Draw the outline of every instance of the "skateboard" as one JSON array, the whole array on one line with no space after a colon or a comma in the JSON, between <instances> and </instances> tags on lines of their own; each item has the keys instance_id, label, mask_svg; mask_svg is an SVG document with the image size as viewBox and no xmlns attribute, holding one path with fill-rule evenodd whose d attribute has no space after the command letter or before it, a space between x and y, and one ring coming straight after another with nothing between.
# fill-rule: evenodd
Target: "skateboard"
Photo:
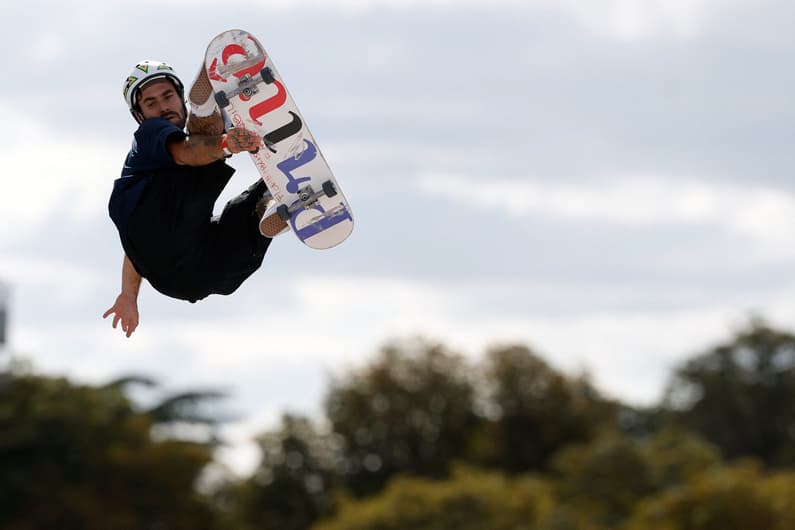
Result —
<instances>
[{"instance_id":1,"label":"skateboard","mask_svg":"<svg viewBox=\"0 0 795 530\"><path fill-rule=\"evenodd\" d=\"M250 155L275 202L278 215L304 244L313 249L325 249L333 247L344 241L352 231L354 222L350 207L331 170L271 59L257 39L246 31L235 29L222 32L210 42L205 55L205 65L218 107L223 109L232 125L257 131L263 139L259 151Z\"/></svg>"}]
</instances>

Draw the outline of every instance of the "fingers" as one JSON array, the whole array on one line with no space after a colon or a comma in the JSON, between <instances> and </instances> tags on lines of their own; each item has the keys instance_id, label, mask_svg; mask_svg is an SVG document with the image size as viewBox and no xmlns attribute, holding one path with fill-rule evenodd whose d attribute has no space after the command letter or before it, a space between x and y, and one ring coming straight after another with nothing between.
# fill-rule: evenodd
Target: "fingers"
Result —
<instances>
[{"instance_id":1,"label":"fingers","mask_svg":"<svg viewBox=\"0 0 795 530\"><path fill-rule=\"evenodd\" d=\"M262 140L257 132L246 129L243 127L234 127L236 128L231 128L227 134L227 142L231 152L240 152L244 151L255 152L258 150Z\"/></svg>"},{"instance_id":2,"label":"fingers","mask_svg":"<svg viewBox=\"0 0 795 530\"><path fill-rule=\"evenodd\" d=\"M115 306L107 311L103 314L103 319L114 313L114 317L112 321L112 326L115 330L121 321L121 329L126 335L129 338L137 328L139 323L136 315L125 317L120 314Z\"/></svg>"},{"instance_id":3,"label":"fingers","mask_svg":"<svg viewBox=\"0 0 795 530\"><path fill-rule=\"evenodd\" d=\"M125 333L126 337L130 337L137 327L137 323L134 319L128 318L124 318L118 317L121 321L121 330ZM114 320L114 328L116 327L116 323Z\"/></svg>"}]
</instances>

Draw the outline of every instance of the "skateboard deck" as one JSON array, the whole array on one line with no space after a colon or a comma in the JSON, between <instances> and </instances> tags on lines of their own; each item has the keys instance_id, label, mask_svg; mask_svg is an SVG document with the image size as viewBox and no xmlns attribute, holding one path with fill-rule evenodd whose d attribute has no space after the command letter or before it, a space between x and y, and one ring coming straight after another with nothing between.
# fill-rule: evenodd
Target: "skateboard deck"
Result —
<instances>
[{"instance_id":1,"label":"skateboard deck","mask_svg":"<svg viewBox=\"0 0 795 530\"><path fill-rule=\"evenodd\" d=\"M250 154L254 163L277 204L276 211L298 238L310 248L325 249L338 245L351 234L354 222L350 207L331 170L271 59L257 39L246 31L236 29L222 32L210 42L205 55L205 64L218 106L226 112L233 126L241 126L258 132L263 139L259 152Z\"/></svg>"}]
</instances>

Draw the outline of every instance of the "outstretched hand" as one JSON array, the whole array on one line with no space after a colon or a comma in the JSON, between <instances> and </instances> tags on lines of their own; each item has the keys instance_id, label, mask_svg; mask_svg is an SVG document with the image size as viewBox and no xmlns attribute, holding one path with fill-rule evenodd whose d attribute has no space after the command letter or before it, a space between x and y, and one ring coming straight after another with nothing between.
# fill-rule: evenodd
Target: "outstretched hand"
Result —
<instances>
[{"instance_id":1,"label":"outstretched hand","mask_svg":"<svg viewBox=\"0 0 795 530\"><path fill-rule=\"evenodd\" d=\"M118 324L121 320L121 328L128 338L129 338L136 329L139 322L139 315L136 297L122 293L116 299L114 305L103 314L103 319L108 317L109 315L114 314L112 325L115 330Z\"/></svg>"}]
</instances>

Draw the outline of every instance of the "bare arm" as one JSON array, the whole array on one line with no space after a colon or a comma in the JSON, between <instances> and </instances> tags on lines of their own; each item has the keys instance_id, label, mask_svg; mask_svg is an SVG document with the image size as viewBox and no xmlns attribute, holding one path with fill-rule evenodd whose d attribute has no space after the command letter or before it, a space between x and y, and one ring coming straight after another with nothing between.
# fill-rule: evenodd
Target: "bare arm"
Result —
<instances>
[{"instance_id":1,"label":"bare arm","mask_svg":"<svg viewBox=\"0 0 795 530\"><path fill-rule=\"evenodd\" d=\"M224 141L229 152L233 154L244 151L255 152L259 147L262 140L256 132L240 127L230 128L229 133L222 135L210 135L192 134L178 140L169 142L167 147L175 162L180 165L199 166L206 165L223 158L225 154L223 147Z\"/></svg>"},{"instance_id":2,"label":"bare arm","mask_svg":"<svg viewBox=\"0 0 795 530\"><path fill-rule=\"evenodd\" d=\"M121 292L116 299L114 305L103 314L103 318L107 317L111 314L115 314L113 321L114 330L120 320L124 331L129 338L137 327L139 322L139 316L137 302L138 295L142 279L141 275L137 272L128 257L125 254L122 270L122 287Z\"/></svg>"}]
</instances>

